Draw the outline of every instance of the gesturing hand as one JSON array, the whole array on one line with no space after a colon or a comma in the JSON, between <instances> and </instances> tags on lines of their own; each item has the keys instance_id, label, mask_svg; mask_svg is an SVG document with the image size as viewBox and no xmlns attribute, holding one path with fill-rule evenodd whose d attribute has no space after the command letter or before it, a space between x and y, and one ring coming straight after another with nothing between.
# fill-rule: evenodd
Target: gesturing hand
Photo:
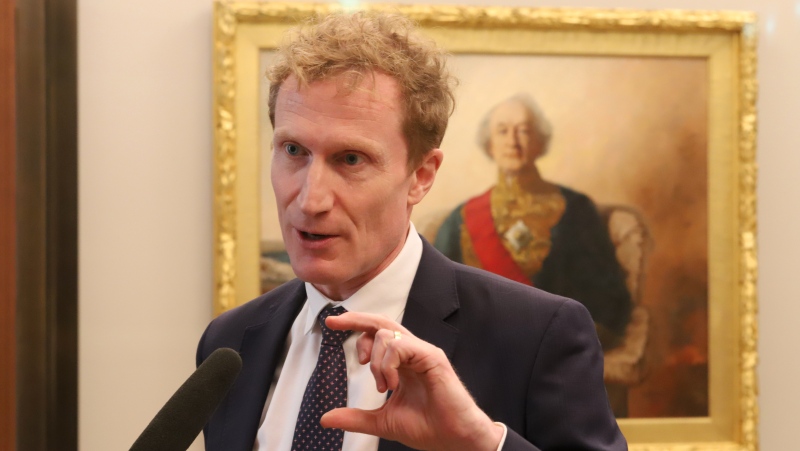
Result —
<instances>
[{"instance_id":1,"label":"gesturing hand","mask_svg":"<svg viewBox=\"0 0 800 451\"><path fill-rule=\"evenodd\" d=\"M327 318L326 325L332 329L363 332L356 343L360 364L369 364L379 392L394 391L382 408L370 411L352 408L339 408L326 413L321 420L322 426L373 435L400 442L412 448L427 450L496 450L503 435L503 428L495 424L475 403L457 376L442 350L414 336L400 325L384 317L363 313L349 312L340 316Z\"/></svg>"}]
</instances>

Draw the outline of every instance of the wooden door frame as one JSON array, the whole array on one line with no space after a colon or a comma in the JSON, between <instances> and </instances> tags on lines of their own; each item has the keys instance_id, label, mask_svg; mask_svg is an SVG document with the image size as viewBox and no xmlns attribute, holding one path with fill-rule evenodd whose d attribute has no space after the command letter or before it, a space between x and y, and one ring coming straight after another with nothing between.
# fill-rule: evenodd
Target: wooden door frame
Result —
<instances>
[{"instance_id":1,"label":"wooden door frame","mask_svg":"<svg viewBox=\"0 0 800 451\"><path fill-rule=\"evenodd\" d=\"M15 172L16 162L15 79L15 1L2 1L0 5L0 449L11 450L16 448L16 323L16 229Z\"/></svg>"},{"instance_id":2,"label":"wooden door frame","mask_svg":"<svg viewBox=\"0 0 800 451\"><path fill-rule=\"evenodd\" d=\"M17 294L16 315L16 448L22 450L78 450L78 184L77 133L77 0L16 0L16 245Z\"/></svg>"}]
</instances>

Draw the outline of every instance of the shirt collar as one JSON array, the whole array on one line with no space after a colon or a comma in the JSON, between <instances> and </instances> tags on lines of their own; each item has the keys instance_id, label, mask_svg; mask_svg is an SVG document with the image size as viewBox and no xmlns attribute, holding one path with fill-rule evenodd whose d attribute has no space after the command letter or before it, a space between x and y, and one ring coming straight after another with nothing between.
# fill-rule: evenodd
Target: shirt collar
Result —
<instances>
[{"instance_id":1,"label":"shirt collar","mask_svg":"<svg viewBox=\"0 0 800 451\"><path fill-rule=\"evenodd\" d=\"M304 333L309 334L317 322L317 316L327 305L331 304L344 307L347 311L378 314L393 320L398 320L404 311L408 296L421 259L422 251L422 241L417 233L413 223L409 223L409 231L402 249L392 262L380 273L362 287L350 297L340 302L334 302L325 296L310 283L305 283L306 291L308 298L308 307Z\"/></svg>"}]
</instances>

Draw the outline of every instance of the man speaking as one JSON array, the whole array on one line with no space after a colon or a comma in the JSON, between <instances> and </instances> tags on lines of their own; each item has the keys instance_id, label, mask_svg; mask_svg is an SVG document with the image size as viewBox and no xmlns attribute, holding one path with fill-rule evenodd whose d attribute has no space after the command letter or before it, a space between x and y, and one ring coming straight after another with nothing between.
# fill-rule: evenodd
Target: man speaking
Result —
<instances>
[{"instance_id":1,"label":"man speaking","mask_svg":"<svg viewBox=\"0 0 800 451\"><path fill-rule=\"evenodd\" d=\"M239 351L244 364L239 378L204 430L207 450L350 450L619 450L627 447L609 407L603 384L603 358L592 320L582 304L449 261L418 235L410 221L411 212L431 188L444 156L439 147L453 106L452 77L446 72L444 52L416 32L409 20L397 15L363 12L333 15L290 32L270 71L269 112L274 131L271 175L282 233L296 279L213 320L198 345L198 364L220 346Z\"/></svg>"}]
</instances>

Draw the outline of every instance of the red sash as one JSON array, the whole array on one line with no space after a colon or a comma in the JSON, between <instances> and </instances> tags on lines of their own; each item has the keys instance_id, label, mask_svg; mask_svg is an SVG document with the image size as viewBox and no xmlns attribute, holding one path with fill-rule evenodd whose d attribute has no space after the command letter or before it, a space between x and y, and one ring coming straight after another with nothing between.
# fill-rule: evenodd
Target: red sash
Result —
<instances>
[{"instance_id":1,"label":"red sash","mask_svg":"<svg viewBox=\"0 0 800 451\"><path fill-rule=\"evenodd\" d=\"M471 239L475 253L484 269L512 280L528 285L532 285L531 281L518 266L504 246L496 231L491 212L490 197L491 189L484 194L469 200L464 207L464 222Z\"/></svg>"}]
</instances>

